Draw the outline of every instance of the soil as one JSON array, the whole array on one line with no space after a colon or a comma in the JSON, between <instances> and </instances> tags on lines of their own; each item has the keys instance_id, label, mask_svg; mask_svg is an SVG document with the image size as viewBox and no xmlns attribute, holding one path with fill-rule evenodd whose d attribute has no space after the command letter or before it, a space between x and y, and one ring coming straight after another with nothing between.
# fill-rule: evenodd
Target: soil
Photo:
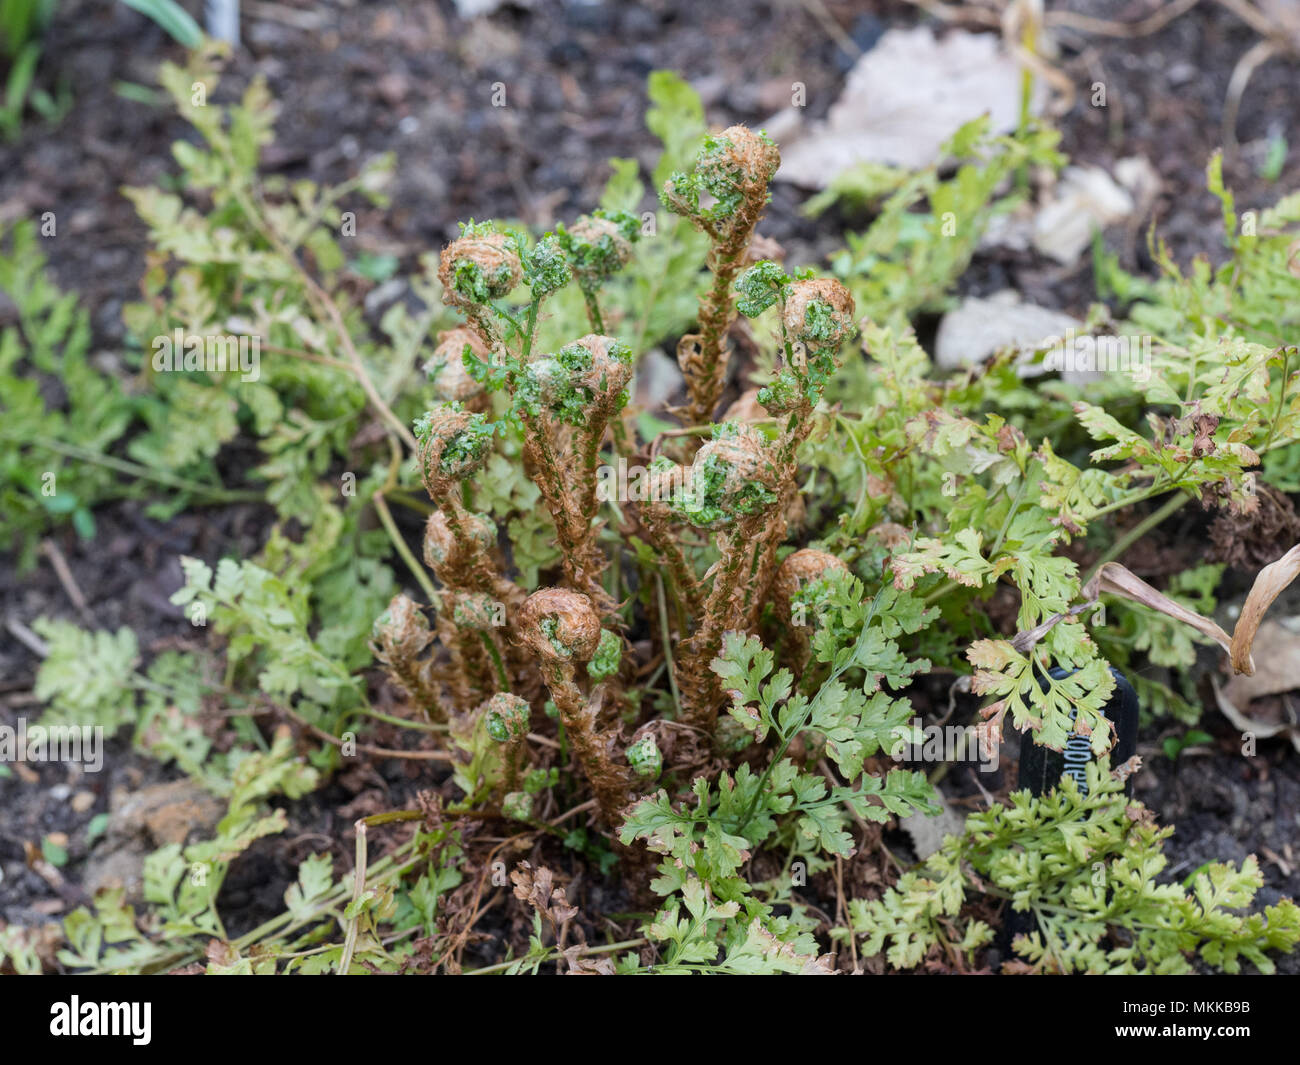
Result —
<instances>
[{"instance_id":1,"label":"soil","mask_svg":"<svg viewBox=\"0 0 1300 1065\"><path fill-rule=\"evenodd\" d=\"M392 210L365 216L358 250L396 254L406 266L452 237L458 219L513 215L537 226L572 217L596 201L614 155L653 161L657 143L644 127L646 74L660 67L683 72L703 95L712 124L761 123L787 102L790 82L804 81L812 117L831 106L856 55L833 40L815 11L822 7L856 49L870 48L884 30L926 17L908 2L840 0L804 4L679 0L634 4L581 0L541 0L504 6L489 19L462 20L448 1L289 0L247 7L245 44L228 71L225 95L261 72L283 109L266 169L323 182L344 180L369 156L392 149L399 158ZM39 81L71 88L75 106L56 127L30 121L17 142L0 146L0 223L56 211L59 235L45 245L57 282L80 293L91 311L97 348L110 350L122 339L121 310L143 269L144 230L118 188L155 182L174 170L169 145L189 132L168 110L121 97L119 82L149 85L159 58L180 59L178 46L123 5L67 0L60 4ZM1104 81L1112 106L1093 109L1085 92L1062 120L1063 148L1074 161L1104 165L1143 154L1164 182L1147 219L1106 237L1130 269L1150 269L1143 233L1152 220L1178 260L1222 254L1218 203L1204 189L1204 163L1220 142L1223 104L1234 66L1257 36L1230 13L1208 0L1158 33L1142 39L1063 37L1065 68L1078 86ZM1177 830L1167 851L1180 878L1206 861L1259 855L1266 880L1260 903L1300 892L1300 760L1286 741L1262 741L1256 757L1243 758L1228 722L1208 709L1201 724L1216 737L1209 749L1170 761L1159 751L1160 726L1143 730L1138 796ZM211 509L158 524L129 502L101 508L93 546L66 532L55 537L96 626L134 628L146 654L175 644L178 611L166 599L181 581L177 555L254 554L269 524L256 506ZM0 780L0 919L26 925L54 919L83 899L87 828L120 790L142 791L180 776L114 743L103 774L73 780L60 765ZM351 771L300 802L288 804L290 831L259 842L233 865L220 902L230 932L237 935L275 913L298 860L329 849L344 869L352 862L351 822L359 815L413 803L416 791L439 778L413 763L384 762ZM1258 173L1270 138L1285 134L1300 83L1295 56L1272 60L1256 72L1242 102L1237 132L1242 148L1225 168L1241 209L1269 204L1300 183L1300 152L1292 148L1276 183ZM1094 296L1089 262L1065 269L1028 254L980 253L960 288L981 295L1010 285L1038 303L1081 314ZM818 262L863 221L832 212L812 221L798 211L806 194L779 184L761 232L782 242L794 262ZM0 555L0 612L26 625L42 615L86 622L47 560L21 579ZM29 648L0 628L0 722L35 710L30 690L39 659ZM637 909L632 900L607 898L570 853L553 848L527 857L570 878L569 899L593 914ZM1102 18L1139 20L1160 5L1156 0L1072 0L1069 9ZM69 859L58 876L41 875L27 857L52 831L67 834ZM463 962L498 960L500 945L470 943ZM527 931L516 913L493 933L511 939ZM834 887L814 880L811 893L833 911ZM508 107L492 107L493 85L505 83ZM953 779L955 802L978 789ZM907 837L891 831L889 845L906 854ZM1154 540L1153 563L1177 544Z\"/></svg>"}]
</instances>

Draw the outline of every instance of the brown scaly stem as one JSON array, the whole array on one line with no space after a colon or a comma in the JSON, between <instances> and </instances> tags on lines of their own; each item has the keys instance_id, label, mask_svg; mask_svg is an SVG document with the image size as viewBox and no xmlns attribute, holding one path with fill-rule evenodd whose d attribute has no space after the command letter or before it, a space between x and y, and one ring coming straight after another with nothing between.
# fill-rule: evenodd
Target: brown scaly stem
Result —
<instances>
[{"instance_id":1,"label":"brown scaly stem","mask_svg":"<svg viewBox=\"0 0 1300 1065\"><path fill-rule=\"evenodd\" d=\"M736 250L715 245L708 257L707 263L713 275L713 282L708 292L699 299L699 333L684 335L677 346L677 360L687 382L689 401L681 414L688 425L712 421L724 388L729 357L726 335L736 316L732 287L745 258L745 248Z\"/></svg>"},{"instance_id":2,"label":"brown scaly stem","mask_svg":"<svg viewBox=\"0 0 1300 1065\"><path fill-rule=\"evenodd\" d=\"M577 493L563 473L564 468L556 451L549 427L541 418L526 418L524 422L526 430L524 448L525 458L536 473L534 479L555 525L557 541L561 551L566 583L598 602L603 616L613 610L613 603L599 581L607 560L594 544L594 531L590 521L584 521L577 499Z\"/></svg>"},{"instance_id":3,"label":"brown scaly stem","mask_svg":"<svg viewBox=\"0 0 1300 1065\"><path fill-rule=\"evenodd\" d=\"M599 448L610 419L625 403L624 387L631 374L631 352L612 338L592 334L562 349L557 357L532 357L540 304L554 288L554 277L511 236L480 226L466 226L461 237L443 250L438 268L445 302L465 313L480 350L501 352L505 381L516 403L514 411L523 429L525 464L552 517L568 583L593 598L604 615L612 615L615 604L600 581L608 560L595 543L596 488ZM554 264L553 254L563 246L569 267L583 289L594 324L601 321L594 294L603 280L629 260L636 222L631 215L604 217L599 213L577 221L569 232L560 227L558 244L551 244L542 261ZM532 298L521 321L493 301L505 298L523 279L532 287ZM559 453L561 423L576 425L576 469L573 455ZM510 351L493 321L497 316L512 324Z\"/></svg>"},{"instance_id":4,"label":"brown scaly stem","mask_svg":"<svg viewBox=\"0 0 1300 1065\"><path fill-rule=\"evenodd\" d=\"M621 812L628 802L630 791L630 776L625 766L615 763L611 750L614 739L600 730L598 722L599 701L586 699L574 681L574 666L544 661L541 666L543 677L550 691L571 744L596 797L603 820L613 828L619 824Z\"/></svg>"},{"instance_id":5,"label":"brown scaly stem","mask_svg":"<svg viewBox=\"0 0 1300 1065\"><path fill-rule=\"evenodd\" d=\"M678 675L685 722L712 733L720 703L718 679L711 669L711 663L720 650L723 634L738 627L739 615L736 593L741 579L746 573L746 561L752 558L752 543L767 516L760 512L739 524L733 534L719 538L722 555L714 570L713 585L703 606L701 623L695 633L683 644L683 655Z\"/></svg>"},{"instance_id":6,"label":"brown scaly stem","mask_svg":"<svg viewBox=\"0 0 1300 1065\"><path fill-rule=\"evenodd\" d=\"M687 473L684 468L675 465L669 468L656 470L646 479L644 498L638 501L636 513L640 527L666 567L674 585L679 630L684 633L688 617L698 616L701 606L701 590L693 568L673 534L670 501L683 492Z\"/></svg>"},{"instance_id":7,"label":"brown scaly stem","mask_svg":"<svg viewBox=\"0 0 1300 1065\"><path fill-rule=\"evenodd\" d=\"M462 628L453 617L455 651L466 682L461 693L466 701L457 705L458 712L464 714L471 708L470 704L497 688L497 682L491 659L478 632Z\"/></svg>"},{"instance_id":8,"label":"brown scaly stem","mask_svg":"<svg viewBox=\"0 0 1300 1065\"><path fill-rule=\"evenodd\" d=\"M707 264L714 277L709 291L699 299L699 332L682 338L676 354L687 384L689 400L682 413L688 424L711 423L725 384L728 356L725 338L736 315L733 287L739 271L743 268L753 232L769 199L768 186L781 162L778 149L769 139L742 126L732 126L716 137L707 138L691 175L682 182L668 181L661 196L667 208L685 217L711 239ZM700 208L700 193L714 197L715 206Z\"/></svg>"},{"instance_id":9,"label":"brown scaly stem","mask_svg":"<svg viewBox=\"0 0 1300 1065\"><path fill-rule=\"evenodd\" d=\"M777 466L781 484L780 498L771 513L771 520L762 531L754 547L752 577L746 584L743 608L751 629L755 627L763 604L768 601L772 584L777 568L777 552L784 542L788 529L788 513L798 493L796 480L797 468L795 457L798 447L806 438L811 427L811 405L809 405L805 417L800 419L795 430L787 430L778 446Z\"/></svg>"},{"instance_id":10,"label":"brown scaly stem","mask_svg":"<svg viewBox=\"0 0 1300 1065\"><path fill-rule=\"evenodd\" d=\"M631 376L631 352L614 338L590 334L563 348L557 355L532 362L524 371L527 380L519 383L546 413L525 412L523 418L540 488L555 520L568 583L591 598L604 618L613 614L615 603L600 581L608 561L596 541L599 502L597 489L601 446L610 423L626 401L625 387ZM552 419L561 419L573 428L565 437L551 436ZM557 440L565 446L561 457L555 445Z\"/></svg>"},{"instance_id":11,"label":"brown scaly stem","mask_svg":"<svg viewBox=\"0 0 1300 1065\"><path fill-rule=\"evenodd\" d=\"M811 432L815 408L827 379L834 368L839 347L853 331L854 299L841 283L827 279L793 281L780 298L781 343L786 353L786 365L774 385L765 390L763 404L772 414L784 417L785 424L774 451L780 496L772 521L764 530L756 547L753 579L746 588L746 614L751 628L757 624L758 613L770 596L776 568L776 554L786 535L789 511L797 496L798 450Z\"/></svg>"},{"instance_id":12,"label":"brown scaly stem","mask_svg":"<svg viewBox=\"0 0 1300 1065\"><path fill-rule=\"evenodd\" d=\"M628 767L615 761L612 752L617 736L599 729L599 697L587 698L576 683L576 666L594 656L601 640L600 620L590 600L583 594L565 589L547 588L532 594L522 608L518 628L527 647L535 654L543 676L577 758L591 786L606 824L617 826L621 811L628 801L632 778Z\"/></svg>"},{"instance_id":13,"label":"brown scaly stem","mask_svg":"<svg viewBox=\"0 0 1300 1065\"><path fill-rule=\"evenodd\" d=\"M717 531L721 557L711 571L712 584L703 604L698 629L684 644L678 677L683 707L683 720L711 735L720 703L718 682L710 667L726 630L744 627L743 596L739 594L741 581L750 575L754 545L778 498L779 483L771 449L756 430L738 423L724 423L712 439L697 452L682 496L671 507L697 526Z\"/></svg>"},{"instance_id":14,"label":"brown scaly stem","mask_svg":"<svg viewBox=\"0 0 1300 1065\"><path fill-rule=\"evenodd\" d=\"M456 713L463 714L473 707L474 702L471 690L470 669L465 660L461 635L447 617L439 615L436 622L436 630L440 641L448 653L449 667L443 675Z\"/></svg>"},{"instance_id":15,"label":"brown scaly stem","mask_svg":"<svg viewBox=\"0 0 1300 1065\"><path fill-rule=\"evenodd\" d=\"M520 417L525 429L524 440L525 459L536 475L534 479L551 514L562 549L568 554L576 544L579 523L554 442L554 433L549 419L525 414Z\"/></svg>"}]
</instances>

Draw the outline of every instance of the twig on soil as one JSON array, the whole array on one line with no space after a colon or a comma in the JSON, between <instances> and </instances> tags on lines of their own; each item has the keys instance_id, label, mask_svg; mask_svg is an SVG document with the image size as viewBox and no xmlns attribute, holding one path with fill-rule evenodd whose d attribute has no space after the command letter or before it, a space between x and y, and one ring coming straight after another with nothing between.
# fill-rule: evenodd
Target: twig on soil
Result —
<instances>
[{"instance_id":1,"label":"twig on soil","mask_svg":"<svg viewBox=\"0 0 1300 1065\"><path fill-rule=\"evenodd\" d=\"M1272 40L1264 39L1255 43L1239 60L1232 73L1226 95L1222 121L1222 138L1225 153L1231 156L1235 155L1238 146L1236 131L1240 105L1247 86L1256 69L1280 53L1279 46Z\"/></svg>"},{"instance_id":2,"label":"twig on soil","mask_svg":"<svg viewBox=\"0 0 1300 1065\"><path fill-rule=\"evenodd\" d=\"M354 887L351 906L355 907L359 903L365 887L368 852L367 843L367 825L363 818L355 822L356 836L356 863L354 873ZM336 974L348 975L354 955L359 932L360 912L353 915L349 922L344 946Z\"/></svg>"},{"instance_id":3,"label":"twig on soil","mask_svg":"<svg viewBox=\"0 0 1300 1065\"><path fill-rule=\"evenodd\" d=\"M35 654L42 659L46 658L50 652L48 644L17 619L13 617L6 617L5 626L11 634Z\"/></svg>"},{"instance_id":4,"label":"twig on soil","mask_svg":"<svg viewBox=\"0 0 1300 1065\"><path fill-rule=\"evenodd\" d=\"M41 551L48 559L60 583L84 622L90 627L95 627L97 622L82 591L77 583L63 554L52 540L46 539L41 542Z\"/></svg>"},{"instance_id":5,"label":"twig on soil","mask_svg":"<svg viewBox=\"0 0 1300 1065\"><path fill-rule=\"evenodd\" d=\"M355 751L371 754L377 757L416 760L438 761L448 763L454 762L453 755L443 751L416 751L380 748L366 743L353 742ZM341 748L346 742L307 721L287 706L277 706L277 708L321 740Z\"/></svg>"},{"instance_id":6,"label":"twig on soil","mask_svg":"<svg viewBox=\"0 0 1300 1065\"><path fill-rule=\"evenodd\" d=\"M583 957L609 953L620 950L637 948L648 944L649 940L643 937L633 940L629 940L597 946L586 947L576 951L575 956ZM486 975L505 971L518 962L519 958L474 970L466 971L460 975Z\"/></svg>"}]
</instances>

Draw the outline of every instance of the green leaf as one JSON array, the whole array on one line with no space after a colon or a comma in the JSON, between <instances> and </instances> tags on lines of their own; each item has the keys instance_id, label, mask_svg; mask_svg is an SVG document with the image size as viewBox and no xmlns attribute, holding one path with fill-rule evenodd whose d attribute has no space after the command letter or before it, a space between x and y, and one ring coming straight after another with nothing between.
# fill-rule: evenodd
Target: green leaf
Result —
<instances>
[{"instance_id":1,"label":"green leaf","mask_svg":"<svg viewBox=\"0 0 1300 1065\"><path fill-rule=\"evenodd\" d=\"M187 48L196 48L202 43L203 35L195 20L174 0L120 0L127 6L145 15L157 24L177 42Z\"/></svg>"}]
</instances>

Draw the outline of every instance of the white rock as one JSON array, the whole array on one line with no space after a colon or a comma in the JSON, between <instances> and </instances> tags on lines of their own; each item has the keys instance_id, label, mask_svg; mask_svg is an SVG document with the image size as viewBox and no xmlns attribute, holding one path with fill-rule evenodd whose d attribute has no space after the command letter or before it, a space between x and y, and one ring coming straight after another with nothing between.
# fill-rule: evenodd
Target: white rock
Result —
<instances>
[{"instance_id":1,"label":"white rock","mask_svg":"<svg viewBox=\"0 0 1300 1065\"><path fill-rule=\"evenodd\" d=\"M980 242L980 249L1001 248L1022 251L1032 248L1066 266L1072 266L1086 253L1095 232L1147 213L1161 188L1161 177L1147 159L1135 155L1116 161L1113 177L1102 168L1094 166L1067 167L1056 184L1044 193L1037 208L1022 203L1015 211L992 218Z\"/></svg>"},{"instance_id":2,"label":"white rock","mask_svg":"<svg viewBox=\"0 0 1300 1065\"><path fill-rule=\"evenodd\" d=\"M1075 264L1092 241L1094 232L1124 220L1134 212L1136 205L1132 196L1104 170L1097 166L1072 167L1067 168L1049 198L1040 208L1033 222L1033 245L1036 250L1064 265Z\"/></svg>"},{"instance_id":3,"label":"white rock","mask_svg":"<svg viewBox=\"0 0 1300 1065\"><path fill-rule=\"evenodd\" d=\"M1081 330L1083 323L1071 315L1022 302L1018 294L1011 290L1003 290L986 299L968 298L942 318L937 334L934 355L937 368L952 370L984 362L1003 348L1018 348L1027 356L1056 340L1061 340L1069 329ZM1042 368L1026 365L1021 368L1022 375L1029 376L1045 372Z\"/></svg>"},{"instance_id":4,"label":"white rock","mask_svg":"<svg viewBox=\"0 0 1300 1065\"><path fill-rule=\"evenodd\" d=\"M830 108L827 119L793 144L783 146L783 162L776 179L812 188L824 188L836 176L858 163L873 162L920 169L937 161L941 147L961 125L988 112L993 132L1004 133L1013 130L1019 123L1021 68L1003 48L999 36L954 30L937 39L927 27L891 30L852 68L840 99ZM1033 107L1037 110L1042 95L1036 91Z\"/></svg>"}]
</instances>

